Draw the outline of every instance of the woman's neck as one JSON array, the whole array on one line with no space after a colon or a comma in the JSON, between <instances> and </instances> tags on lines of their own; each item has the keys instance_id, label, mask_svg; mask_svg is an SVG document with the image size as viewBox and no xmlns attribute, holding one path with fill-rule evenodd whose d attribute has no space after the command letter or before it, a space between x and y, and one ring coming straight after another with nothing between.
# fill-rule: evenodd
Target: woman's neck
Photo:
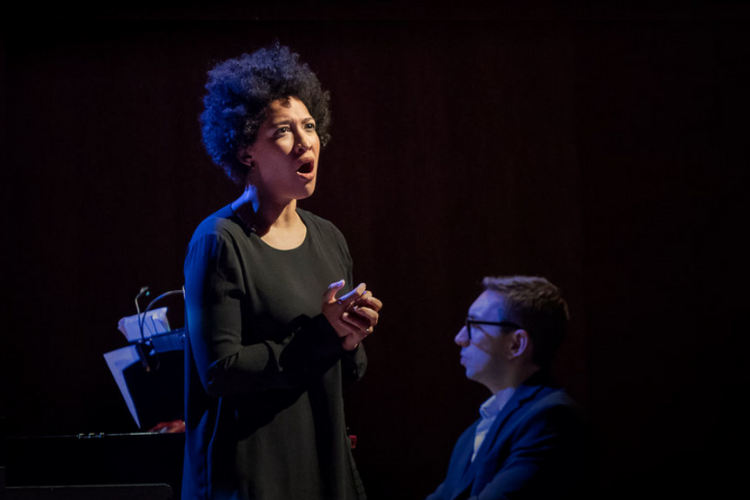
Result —
<instances>
[{"instance_id":1,"label":"woman's neck","mask_svg":"<svg viewBox=\"0 0 750 500\"><path fill-rule=\"evenodd\" d=\"M297 200L293 199L286 203L279 203L260 195L259 191L253 186L247 186L241 196L232 203L232 210L265 242L271 246L280 249L288 249L295 248L301 244L306 235L306 227L297 213Z\"/></svg>"}]
</instances>

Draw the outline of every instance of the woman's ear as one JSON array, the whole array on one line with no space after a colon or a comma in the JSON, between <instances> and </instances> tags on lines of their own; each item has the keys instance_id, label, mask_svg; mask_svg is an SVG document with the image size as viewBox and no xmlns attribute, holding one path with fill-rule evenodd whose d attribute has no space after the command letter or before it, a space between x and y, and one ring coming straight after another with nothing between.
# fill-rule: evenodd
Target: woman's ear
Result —
<instances>
[{"instance_id":1,"label":"woman's ear","mask_svg":"<svg viewBox=\"0 0 750 500\"><path fill-rule=\"evenodd\" d=\"M243 147L239 148L236 154L236 157L239 162L247 166L252 169L254 167L254 163L252 159L251 148L249 147Z\"/></svg>"}]
</instances>

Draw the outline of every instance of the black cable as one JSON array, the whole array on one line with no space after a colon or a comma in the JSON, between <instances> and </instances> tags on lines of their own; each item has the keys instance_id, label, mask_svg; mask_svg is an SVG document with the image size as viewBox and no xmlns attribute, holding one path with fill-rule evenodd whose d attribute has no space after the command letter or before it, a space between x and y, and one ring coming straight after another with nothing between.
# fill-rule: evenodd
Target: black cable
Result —
<instances>
[{"instance_id":1,"label":"black cable","mask_svg":"<svg viewBox=\"0 0 750 500\"><path fill-rule=\"evenodd\" d=\"M150 295L149 288L148 286L143 286L138 293L135 298L135 303L140 334L142 343L144 341L143 324L145 321L145 312L142 318L139 303L139 299L145 294L146 296Z\"/></svg>"},{"instance_id":2,"label":"black cable","mask_svg":"<svg viewBox=\"0 0 750 500\"><path fill-rule=\"evenodd\" d=\"M165 297L181 293L184 300L184 287L181 289L168 291L158 296L149 303L143 313L143 321L140 325L141 335L141 343L139 346L139 350L142 358L142 362L146 371L150 371L151 367L148 363L147 358L147 354L144 347L146 343L144 335L144 328L146 315L151 309L154 304ZM159 369L158 355L157 357L157 364L154 369ZM153 334L157 334L155 326Z\"/></svg>"}]
</instances>

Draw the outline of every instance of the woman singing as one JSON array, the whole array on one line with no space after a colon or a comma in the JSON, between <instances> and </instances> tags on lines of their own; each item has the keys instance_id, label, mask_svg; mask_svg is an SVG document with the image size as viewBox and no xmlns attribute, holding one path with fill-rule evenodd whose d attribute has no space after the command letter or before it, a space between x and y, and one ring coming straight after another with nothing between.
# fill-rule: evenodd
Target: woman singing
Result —
<instances>
[{"instance_id":1,"label":"woman singing","mask_svg":"<svg viewBox=\"0 0 750 500\"><path fill-rule=\"evenodd\" d=\"M306 500L366 498L353 460L344 420L342 385L360 379L367 365L362 340L374 330L382 303L362 284L352 290L352 263L345 238L332 223L297 207L297 201L311 196L315 189L321 149L329 137L329 94L323 90L315 74L286 47L276 45L220 63L209 72L201 121L204 144L211 159L245 190L239 198L201 222L188 246L185 267L186 319L186 441L182 499Z\"/></svg>"}]
</instances>

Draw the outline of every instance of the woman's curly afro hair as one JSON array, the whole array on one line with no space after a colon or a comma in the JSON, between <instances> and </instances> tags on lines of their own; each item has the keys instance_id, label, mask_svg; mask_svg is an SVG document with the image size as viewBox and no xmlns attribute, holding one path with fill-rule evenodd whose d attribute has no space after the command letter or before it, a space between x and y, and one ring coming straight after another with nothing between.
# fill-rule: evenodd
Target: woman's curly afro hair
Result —
<instances>
[{"instance_id":1,"label":"woman's curly afro hair","mask_svg":"<svg viewBox=\"0 0 750 500\"><path fill-rule=\"evenodd\" d=\"M204 109L200 118L204 146L215 164L224 169L225 173L236 183L244 186L249 168L237 159L236 154L239 148L252 145L256 141L258 129L265 119L266 110L270 103L276 100L295 97L304 103L316 123L316 127L322 146L326 145L330 138L328 131L330 123L329 93L323 90L317 77L306 64L299 62L299 56L277 42L271 46L221 62L208 72L209 77L205 87L207 92L204 98Z\"/></svg>"}]
</instances>

